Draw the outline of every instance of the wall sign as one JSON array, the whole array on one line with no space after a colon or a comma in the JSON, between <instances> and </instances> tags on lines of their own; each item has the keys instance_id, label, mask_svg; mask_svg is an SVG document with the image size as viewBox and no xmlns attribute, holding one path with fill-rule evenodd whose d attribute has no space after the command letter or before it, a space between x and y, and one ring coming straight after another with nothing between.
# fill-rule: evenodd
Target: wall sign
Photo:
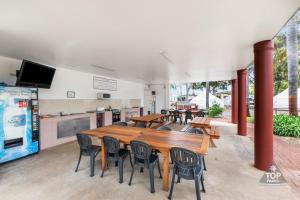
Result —
<instances>
[{"instance_id":1,"label":"wall sign","mask_svg":"<svg viewBox=\"0 0 300 200\"><path fill-rule=\"evenodd\" d=\"M105 90L116 91L117 89L117 80L104 78L100 77L93 76L93 88L96 89L101 90Z\"/></svg>"}]
</instances>

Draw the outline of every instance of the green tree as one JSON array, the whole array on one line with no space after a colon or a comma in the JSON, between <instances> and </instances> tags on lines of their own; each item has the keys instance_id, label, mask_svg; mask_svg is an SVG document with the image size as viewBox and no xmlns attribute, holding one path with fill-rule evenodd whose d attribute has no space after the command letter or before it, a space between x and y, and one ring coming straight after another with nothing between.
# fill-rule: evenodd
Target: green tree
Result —
<instances>
[{"instance_id":1,"label":"green tree","mask_svg":"<svg viewBox=\"0 0 300 200\"><path fill-rule=\"evenodd\" d=\"M288 88L288 84L287 77L288 76L287 67L286 47L286 39L285 35L278 35L274 40L274 49L275 49L274 53L273 64L274 68L273 72L274 82L274 94L276 95L281 92Z\"/></svg>"},{"instance_id":2,"label":"green tree","mask_svg":"<svg viewBox=\"0 0 300 200\"><path fill-rule=\"evenodd\" d=\"M286 46L287 46L286 50L287 54L288 71L288 75L289 101L289 114L291 115L298 116L297 105L298 81L298 53L297 26L297 15L295 15L295 16L291 18L287 25L286 40Z\"/></svg>"}]
</instances>

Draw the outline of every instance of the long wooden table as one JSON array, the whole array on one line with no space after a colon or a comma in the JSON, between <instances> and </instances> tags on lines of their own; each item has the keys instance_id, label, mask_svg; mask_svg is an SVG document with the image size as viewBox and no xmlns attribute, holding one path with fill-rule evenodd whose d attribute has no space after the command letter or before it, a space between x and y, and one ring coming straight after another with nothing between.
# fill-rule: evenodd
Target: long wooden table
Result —
<instances>
[{"instance_id":1,"label":"long wooden table","mask_svg":"<svg viewBox=\"0 0 300 200\"><path fill-rule=\"evenodd\" d=\"M204 155L208 154L209 140L209 136L205 135L188 135L181 132L172 131L168 132L164 131L160 131L148 128L128 127L130 126L125 127L112 125L110 126L103 127L96 129L84 131L80 133L86 134L97 137L101 140L101 167L104 168L106 167L106 156L105 149L103 141L103 136L111 136L118 139L121 143L128 144L133 140L137 140L145 142L152 146L153 149L158 149L161 153L163 157L163 190L168 191L169 187L169 152L172 147L181 147L189 149L199 154Z\"/></svg>"},{"instance_id":2,"label":"long wooden table","mask_svg":"<svg viewBox=\"0 0 300 200\"><path fill-rule=\"evenodd\" d=\"M158 120L160 120L166 116L163 114L149 114L151 115L147 115L139 117L133 117L131 120L135 122L136 124L139 123L143 123L147 125L148 123L148 127L151 127L152 123Z\"/></svg>"}]
</instances>

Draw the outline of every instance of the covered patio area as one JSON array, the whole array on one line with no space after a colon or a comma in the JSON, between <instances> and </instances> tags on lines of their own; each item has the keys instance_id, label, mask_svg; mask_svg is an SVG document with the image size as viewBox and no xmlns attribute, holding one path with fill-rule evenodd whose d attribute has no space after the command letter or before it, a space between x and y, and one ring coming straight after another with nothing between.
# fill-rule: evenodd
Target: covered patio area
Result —
<instances>
[{"instance_id":1,"label":"covered patio area","mask_svg":"<svg viewBox=\"0 0 300 200\"><path fill-rule=\"evenodd\" d=\"M84 0L29 0L25 1L1 1L0 6L0 200L120 200L160 200L164 199L205 200L299 200L299 166L289 166L289 160L297 156L297 151L290 152L274 148L279 144L274 135L273 119L274 69L273 65L274 51L274 38L278 32L300 8L300 0L224 0L190 0L186 1L168 0L128 0L124 1ZM209 93L209 82L225 81L230 84L231 100L230 119L219 117L224 108L217 104L210 107L208 95L204 106L203 91L192 105L170 105L170 89L172 84L206 83L206 95ZM247 122L248 79L248 68L254 66L254 124L251 128ZM189 91L184 99L181 94L181 101L189 101ZM293 75L295 87L297 82L297 69ZM201 105L206 107L206 112L194 107ZM217 110L215 115L211 116L210 108ZM277 165L282 166L283 175ZM283 181L286 174L288 184ZM292 68L297 68L297 60ZM294 55L299 57L296 50ZM290 95L290 99L297 100Z\"/></svg>"},{"instance_id":2,"label":"covered patio area","mask_svg":"<svg viewBox=\"0 0 300 200\"><path fill-rule=\"evenodd\" d=\"M95 176L91 178L88 177L89 172L88 159L84 159L77 173L73 171L76 164L79 149L75 141L67 144L55 147L44 151L37 156L24 159L8 164L1 168L0 193L3 199L21 199L25 200L56 199L76 200L91 199L106 199L110 200L117 199L167 199L168 193L160 189L162 186L162 180L158 178L158 172L155 170L155 183L157 190L153 195L149 195L149 179L146 171L142 174L137 174L131 187L126 184L119 184L116 177L117 168L111 167L103 179L99 177L100 171L100 165L99 158L97 158L95 170ZM210 199L214 200L225 199L235 200L246 199L264 200L285 199L294 200L298 199L292 191L290 185L272 186L264 185L258 182L263 177L264 172L253 167L254 148L253 141L246 137L236 135L236 126L225 122L212 122L219 126L222 134L222 139L216 141L217 148L211 148L206 159L207 170L204 177L205 181L206 193L202 193L202 199ZM175 185L174 195L174 199L195 199L194 184L190 181L182 180L182 183ZM130 174L130 164L126 161L124 172L124 179L128 181ZM169 125L175 130L182 127L178 125ZM31 184L23 184L26 182Z\"/></svg>"}]
</instances>

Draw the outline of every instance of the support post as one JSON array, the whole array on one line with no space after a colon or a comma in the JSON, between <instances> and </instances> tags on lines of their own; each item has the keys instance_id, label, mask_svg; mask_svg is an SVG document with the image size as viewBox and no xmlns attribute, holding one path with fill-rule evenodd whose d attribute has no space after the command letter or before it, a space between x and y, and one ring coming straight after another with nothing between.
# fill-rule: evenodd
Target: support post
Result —
<instances>
[{"instance_id":1,"label":"support post","mask_svg":"<svg viewBox=\"0 0 300 200\"><path fill-rule=\"evenodd\" d=\"M241 69L243 70L238 70L237 74L238 76L238 135L245 136L247 135L247 69Z\"/></svg>"},{"instance_id":2,"label":"support post","mask_svg":"<svg viewBox=\"0 0 300 200\"><path fill-rule=\"evenodd\" d=\"M269 170L269 168L272 164L273 160L273 85L273 43L270 39L266 41L259 42L254 45L254 57L255 89L255 126L254 130L255 136L255 154L254 152L255 160L255 167L262 170Z\"/></svg>"},{"instance_id":3,"label":"support post","mask_svg":"<svg viewBox=\"0 0 300 200\"><path fill-rule=\"evenodd\" d=\"M232 81L232 92L231 99L232 97L231 102L232 100L231 105L232 103L231 108L231 117L232 123L237 124L238 122L238 88L237 81L238 80L234 79Z\"/></svg>"}]
</instances>

